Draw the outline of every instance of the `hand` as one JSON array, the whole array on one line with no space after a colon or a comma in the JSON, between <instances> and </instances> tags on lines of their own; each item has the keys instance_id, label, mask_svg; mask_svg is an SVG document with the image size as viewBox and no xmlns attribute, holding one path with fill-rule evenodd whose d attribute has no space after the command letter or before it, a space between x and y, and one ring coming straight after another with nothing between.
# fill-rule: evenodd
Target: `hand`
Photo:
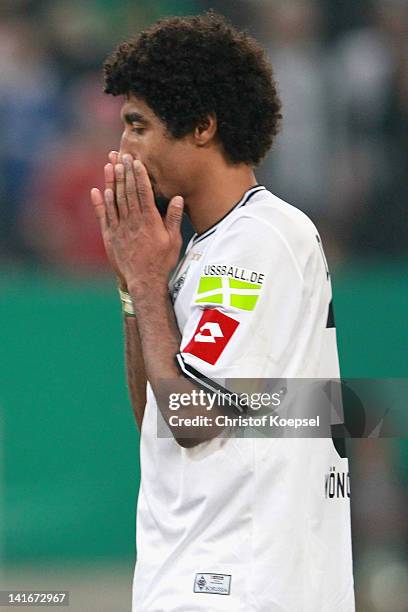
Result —
<instances>
[{"instance_id":1,"label":"hand","mask_svg":"<svg viewBox=\"0 0 408 612\"><path fill-rule=\"evenodd\" d=\"M110 261L133 294L144 295L148 292L152 294L156 289L167 289L168 275L177 262L182 242L180 228L183 211L183 198L179 196L173 197L169 204L164 221L161 217L155 203L152 187L145 167L139 160L135 160L129 155L123 155L123 163L116 163L114 167L114 185L106 187L103 198L99 190L93 188L91 196L96 215L99 221L104 242L108 248Z\"/></svg>"},{"instance_id":2,"label":"hand","mask_svg":"<svg viewBox=\"0 0 408 612\"><path fill-rule=\"evenodd\" d=\"M108 260L118 279L119 287L124 291L128 291L126 281L119 269L119 267L114 255L111 240L111 235L107 224L100 228L104 245ZM119 159L119 154L115 151L111 151L109 155L110 163L106 164L104 168L105 184L105 190L110 189L116 192L114 168ZM103 197L99 189L93 188L91 191L91 199L97 218L99 214L101 214L104 207L104 202Z\"/></svg>"}]
</instances>

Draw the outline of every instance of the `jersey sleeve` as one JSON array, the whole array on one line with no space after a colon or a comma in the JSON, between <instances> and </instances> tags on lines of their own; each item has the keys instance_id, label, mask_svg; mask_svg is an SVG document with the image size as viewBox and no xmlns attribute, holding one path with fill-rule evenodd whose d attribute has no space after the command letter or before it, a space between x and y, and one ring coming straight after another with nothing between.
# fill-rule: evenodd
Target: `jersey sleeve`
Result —
<instances>
[{"instance_id":1,"label":"jersey sleeve","mask_svg":"<svg viewBox=\"0 0 408 612\"><path fill-rule=\"evenodd\" d=\"M205 255L196 289L184 329L177 361L184 375L194 380L203 387L217 391L224 388L225 380L232 378L281 378L284 374L296 348L296 339L301 324L306 295L302 266L285 237L272 225L252 217L240 217L222 234L218 236Z\"/></svg>"}]
</instances>

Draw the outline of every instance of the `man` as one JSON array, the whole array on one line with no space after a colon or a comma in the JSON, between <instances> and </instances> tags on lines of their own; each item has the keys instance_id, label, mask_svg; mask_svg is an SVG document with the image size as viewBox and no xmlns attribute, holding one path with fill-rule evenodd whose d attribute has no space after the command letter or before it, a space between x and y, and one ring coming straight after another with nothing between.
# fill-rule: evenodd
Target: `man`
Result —
<instances>
[{"instance_id":1,"label":"man","mask_svg":"<svg viewBox=\"0 0 408 612\"><path fill-rule=\"evenodd\" d=\"M331 294L330 281L317 230L308 218L258 185L253 170L270 146L280 122L280 104L269 65L255 41L227 25L222 18L211 13L204 16L166 19L117 49L105 64L106 93L125 96L121 115L125 126L119 153L112 152L105 170L106 190L93 189L91 195L109 257L119 281L125 314L128 382L135 415L141 431L141 482L137 512L137 560L133 588L133 611L180 612L231 610L235 612L349 612L354 609L348 494L331 495L329 472L347 473L347 460L339 456L330 438L229 438L222 424L192 427L184 419L209 416L209 400L196 404L192 399L176 410L180 425L174 423L174 412L162 388L190 393L200 390L223 392L223 382L240 378L267 379L338 376L335 331L330 313ZM183 205L196 231L168 287L168 279L179 258ZM163 218L154 202L159 196L169 201ZM219 403L212 408L220 415ZM239 400L233 408L240 413Z\"/></svg>"}]
</instances>

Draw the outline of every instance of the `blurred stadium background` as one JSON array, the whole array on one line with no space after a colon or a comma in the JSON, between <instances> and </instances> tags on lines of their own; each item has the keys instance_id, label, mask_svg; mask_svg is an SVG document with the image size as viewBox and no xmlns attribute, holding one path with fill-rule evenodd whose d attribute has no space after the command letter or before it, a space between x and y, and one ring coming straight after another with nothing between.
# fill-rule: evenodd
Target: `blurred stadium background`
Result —
<instances>
[{"instance_id":1,"label":"blurred stadium background","mask_svg":"<svg viewBox=\"0 0 408 612\"><path fill-rule=\"evenodd\" d=\"M88 199L89 187L102 184L102 170L108 150L117 148L121 129L118 117L119 101L101 94L101 63L114 45L164 15L197 13L212 7L255 35L268 48L284 104L283 131L257 177L274 192L308 213L321 231L332 272L343 377L403 377L407 376L408 230L405 141L408 103L407 3L401 0L172 0L88 0L0 0L0 310L1 320L0 417L1 464L0 475L0 588L71 589L71 610L124 611L130 610L130 586L135 550L134 510L138 484L138 437L125 391L120 307ZM359 612L406 612L408 608L408 442L395 440L353 440L353 522L356 589Z\"/></svg>"}]
</instances>

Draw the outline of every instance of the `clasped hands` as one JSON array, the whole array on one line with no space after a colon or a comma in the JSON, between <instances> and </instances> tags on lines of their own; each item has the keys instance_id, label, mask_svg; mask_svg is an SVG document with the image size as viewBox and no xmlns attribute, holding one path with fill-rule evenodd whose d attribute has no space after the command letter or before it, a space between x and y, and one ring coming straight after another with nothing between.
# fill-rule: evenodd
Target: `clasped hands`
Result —
<instances>
[{"instance_id":1,"label":"clasped hands","mask_svg":"<svg viewBox=\"0 0 408 612\"><path fill-rule=\"evenodd\" d=\"M101 233L108 258L118 278L120 285L136 296L167 288L168 276L177 263L182 243L180 227L183 213L183 199L180 195L173 197L168 206L166 217L162 218L156 206L152 186L146 169L142 162L127 154L121 156L116 152L111 152L109 156L110 163L104 167L105 189L103 193L97 188L91 189L91 201L100 226Z\"/></svg>"}]
</instances>

